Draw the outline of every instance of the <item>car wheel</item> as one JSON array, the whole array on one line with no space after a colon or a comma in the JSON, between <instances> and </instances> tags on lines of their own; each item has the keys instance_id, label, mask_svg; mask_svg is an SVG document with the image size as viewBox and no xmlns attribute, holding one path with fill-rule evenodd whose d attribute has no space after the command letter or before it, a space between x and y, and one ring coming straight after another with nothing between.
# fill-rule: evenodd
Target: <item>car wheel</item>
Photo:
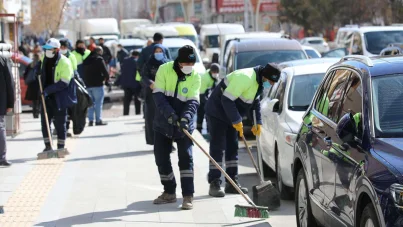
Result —
<instances>
[{"instance_id":1,"label":"car wheel","mask_svg":"<svg viewBox=\"0 0 403 227\"><path fill-rule=\"evenodd\" d=\"M281 168L279 167L279 163L278 152L276 148L276 176L277 182L276 186L278 190L280 193L280 198L284 200L291 200L293 197L292 189L284 184L282 180Z\"/></svg>"},{"instance_id":2,"label":"car wheel","mask_svg":"<svg viewBox=\"0 0 403 227\"><path fill-rule=\"evenodd\" d=\"M311 209L309 197L308 193L308 189L305 175L304 170L301 168L298 173L296 182L295 186L296 191L295 196L295 204L296 212L297 226L300 227L313 227L317 226L316 222L314 219Z\"/></svg>"},{"instance_id":3,"label":"car wheel","mask_svg":"<svg viewBox=\"0 0 403 227\"><path fill-rule=\"evenodd\" d=\"M360 221L360 227L379 227L379 223L377 219L377 215L373 206L372 203L368 203L365 207L362 213Z\"/></svg>"}]
</instances>

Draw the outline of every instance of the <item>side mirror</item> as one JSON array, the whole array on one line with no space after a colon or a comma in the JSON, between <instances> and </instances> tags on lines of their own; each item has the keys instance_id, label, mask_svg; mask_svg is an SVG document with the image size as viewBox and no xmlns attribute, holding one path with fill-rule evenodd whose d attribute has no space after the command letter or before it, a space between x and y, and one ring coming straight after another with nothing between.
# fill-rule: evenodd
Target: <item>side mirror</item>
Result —
<instances>
[{"instance_id":1,"label":"side mirror","mask_svg":"<svg viewBox=\"0 0 403 227\"><path fill-rule=\"evenodd\" d=\"M353 115L350 113L346 113L340 120L336 128L336 133L341 140L346 143L349 143L354 141L354 137L356 136L356 124L354 120Z\"/></svg>"},{"instance_id":2,"label":"side mirror","mask_svg":"<svg viewBox=\"0 0 403 227\"><path fill-rule=\"evenodd\" d=\"M268 105L268 109L272 111L273 112L279 112L279 100L277 99L274 99L270 100L270 101Z\"/></svg>"}]
</instances>

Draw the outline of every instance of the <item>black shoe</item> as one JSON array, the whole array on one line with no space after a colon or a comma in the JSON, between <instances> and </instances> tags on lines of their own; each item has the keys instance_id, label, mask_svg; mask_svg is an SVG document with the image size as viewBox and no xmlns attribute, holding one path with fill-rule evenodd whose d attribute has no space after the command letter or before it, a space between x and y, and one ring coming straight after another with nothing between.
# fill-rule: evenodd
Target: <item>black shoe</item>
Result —
<instances>
[{"instance_id":1,"label":"black shoe","mask_svg":"<svg viewBox=\"0 0 403 227\"><path fill-rule=\"evenodd\" d=\"M92 122L91 120L88 124L88 126L93 126L94 124L93 120Z\"/></svg>"},{"instance_id":2,"label":"black shoe","mask_svg":"<svg viewBox=\"0 0 403 227\"><path fill-rule=\"evenodd\" d=\"M210 183L209 194L210 196L217 197L223 197L225 196L225 192L221 189L220 185L221 183L220 179L217 179L215 180Z\"/></svg>"},{"instance_id":3,"label":"black shoe","mask_svg":"<svg viewBox=\"0 0 403 227\"><path fill-rule=\"evenodd\" d=\"M102 121L102 120L100 121L95 123L96 126L106 126L107 124L108 123Z\"/></svg>"},{"instance_id":4,"label":"black shoe","mask_svg":"<svg viewBox=\"0 0 403 227\"><path fill-rule=\"evenodd\" d=\"M13 164L11 163L6 160L2 160L1 162L0 160L0 166L3 167L9 167Z\"/></svg>"},{"instance_id":5,"label":"black shoe","mask_svg":"<svg viewBox=\"0 0 403 227\"><path fill-rule=\"evenodd\" d=\"M225 188L225 193L232 194L239 194L237 190L229 183L227 181ZM239 187L244 194L247 194L248 193L248 189L244 187L242 187L236 180L235 182Z\"/></svg>"},{"instance_id":6,"label":"black shoe","mask_svg":"<svg viewBox=\"0 0 403 227\"><path fill-rule=\"evenodd\" d=\"M50 146L46 146L44 150L42 151L45 152L52 150L51 149L51 147Z\"/></svg>"},{"instance_id":7,"label":"black shoe","mask_svg":"<svg viewBox=\"0 0 403 227\"><path fill-rule=\"evenodd\" d=\"M35 114L37 115L33 115L33 117L34 119L38 119L39 117L39 115Z\"/></svg>"},{"instance_id":8,"label":"black shoe","mask_svg":"<svg viewBox=\"0 0 403 227\"><path fill-rule=\"evenodd\" d=\"M72 134L68 132L66 135L68 137L72 137Z\"/></svg>"}]
</instances>

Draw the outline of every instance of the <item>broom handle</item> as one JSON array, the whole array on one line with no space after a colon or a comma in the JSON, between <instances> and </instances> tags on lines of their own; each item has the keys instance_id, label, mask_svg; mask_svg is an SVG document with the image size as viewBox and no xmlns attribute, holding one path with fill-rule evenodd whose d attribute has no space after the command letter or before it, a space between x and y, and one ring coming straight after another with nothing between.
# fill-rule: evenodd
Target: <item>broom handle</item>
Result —
<instances>
[{"instance_id":1,"label":"broom handle","mask_svg":"<svg viewBox=\"0 0 403 227\"><path fill-rule=\"evenodd\" d=\"M247 150L248 154L251 159L252 162L255 168L257 173L259 176L260 179L261 177L260 171L255 160L251 151L247 142L246 141L245 137L243 136L241 137Z\"/></svg>"},{"instance_id":2,"label":"broom handle","mask_svg":"<svg viewBox=\"0 0 403 227\"><path fill-rule=\"evenodd\" d=\"M41 95L42 104L44 112L46 124L48 136L49 137L51 149L53 150L53 142L52 137L50 131L50 127L48 117L45 101L43 93L42 81L41 80L41 75L38 76L38 77L40 89Z\"/></svg>"},{"instance_id":3,"label":"broom handle","mask_svg":"<svg viewBox=\"0 0 403 227\"><path fill-rule=\"evenodd\" d=\"M256 135L257 151L259 166L260 171L259 172L260 178L262 183L264 180L263 169L262 154L260 150L259 152L259 137L260 136ZM253 110L253 117L254 123L254 127L257 127L256 112L256 110ZM257 131L257 128L256 129Z\"/></svg>"},{"instance_id":4,"label":"broom handle","mask_svg":"<svg viewBox=\"0 0 403 227\"><path fill-rule=\"evenodd\" d=\"M197 145L208 158L225 177L230 183L247 202L254 207L257 208L255 204L245 195L239 187L230 177L221 167L210 155L209 153L204 150L204 149L193 137L186 129L183 129L183 131L187 136L190 139Z\"/></svg>"}]
</instances>

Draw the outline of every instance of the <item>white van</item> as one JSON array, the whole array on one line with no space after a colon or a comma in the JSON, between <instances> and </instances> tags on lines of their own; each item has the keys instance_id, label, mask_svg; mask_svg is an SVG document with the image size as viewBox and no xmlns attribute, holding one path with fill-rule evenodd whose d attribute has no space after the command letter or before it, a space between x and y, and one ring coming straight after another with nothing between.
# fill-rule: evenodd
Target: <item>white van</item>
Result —
<instances>
[{"instance_id":1,"label":"white van","mask_svg":"<svg viewBox=\"0 0 403 227\"><path fill-rule=\"evenodd\" d=\"M87 45L89 44L89 40L91 36L92 37L97 41L99 40L98 39L102 37L105 41L112 40L118 40L120 36L120 32L118 26L117 20L114 18L96 18L92 19L85 19L81 21L81 25L80 29L81 31L81 35Z\"/></svg>"},{"instance_id":2,"label":"white van","mask_svg":"<svg viewBox=\"0 0 403 227\"><path fill-rule=\"evenodd\" d=\"M362 27L354 26L352 27L344 27L339 29L336 38L335 43L338 48L346 48L348 54L371 56L379 55L382 50L392 43L403 43L403 27L399 26L368 26Z\"/></svg>"},{"instance_id":3,"label":"white van","mask_svg":"<svg viewBox=\"0 0 403 227\"><path fill-rule=\"evenodd\" d=\"M142 39L152 39L155 33L159 32L160 33L165 37L163 38L177 38L178 36L178 31L172 26L165 26L158 25L154 26L150 26L142 27L141 32L140 30L140 35Z\"/></svg>"},{"instance_id":4,"label":"white van","mask_svg":"<svg viewBox=\"0 0 403 227\"><path fill-rule=\"evenodd\" d=\"M123 38L127 39L130 38L135 38L134 34L133 33L133 28L135 28L144 25L150 25L153 23L148 19L125 19L120 21L120 29L122 37Z\"/></svg>"},{"instance_id":5,"label":"white van","mask_svg":"<svg viewBox=\"0 0 403 227\"><path fill-rule=\"evenodd\" d=\"M245 33L245 30L243 26L239 24L221 23L217 23L219 24L205 24L201 26L200 35L200 39L202 47L202 52L203 58L207 58L211 61L213 53L220 53L220 48L219 50L220 45L219 38L221 35L230 34L236 34Z\"/></svg>"}]
</instances>

